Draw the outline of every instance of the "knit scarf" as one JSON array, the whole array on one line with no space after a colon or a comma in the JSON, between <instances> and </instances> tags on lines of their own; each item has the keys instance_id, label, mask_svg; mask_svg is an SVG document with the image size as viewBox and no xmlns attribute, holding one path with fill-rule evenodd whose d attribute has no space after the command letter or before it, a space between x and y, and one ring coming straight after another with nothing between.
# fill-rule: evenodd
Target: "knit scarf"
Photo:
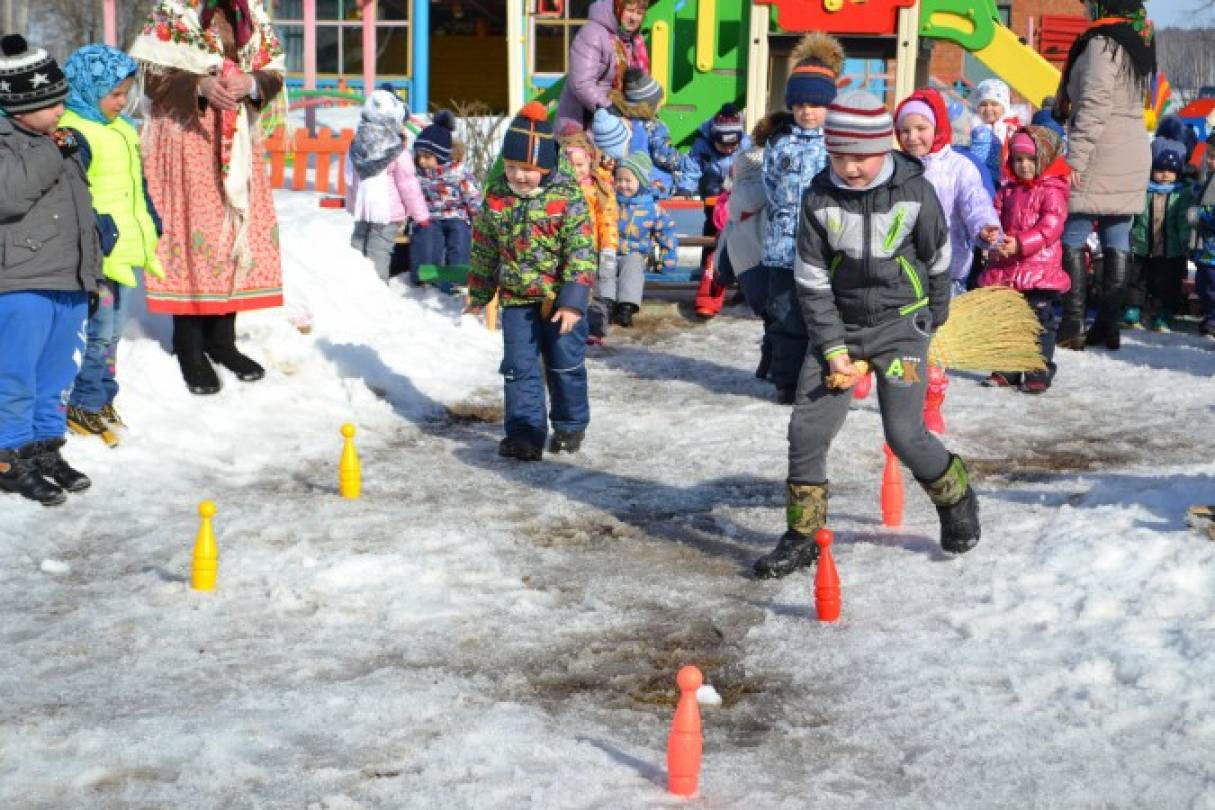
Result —
<instances>
[{"instance_id":1,"label":"knit scarf","mask_svg":"<svg viewBox=\"0 0 1215 810\"><path fill-rule=\"evenodd\" d=\"M1171 194L1175 192L1179 186L1178 182L1168 183L1159 183L1155 181L1149 181L1147 188L1148 192L1154 194Z\"/></svg>"},{"instance_id":2,"label":"knit scarf","mask_svg":"<svg viewBox=\"0 0 1215 810\"><path fill-rule=\"evenodd\" d=\"M1100 0L1090 3L1098 17L1074 42L1069 51L1056 96L1056 102L1053 113L1058 121L1066 121L1071 115L1072 102L1067 93L1067 87L1072 67L1091 41L1099 37L1105 37L1104 48L1111 57L1115 56L1118 47L1124 49L1128 57L1124 65L1124 79L1146 92L1148 84L1157 71L1156 49L1153 24L1147 17L1141 0Z\"/></svg>"},{"instance_id":3,"label":"knit scarf","mask_svg":"<svg viewBox=\"0 0 1215 810\"><path fill-rule=\"evenodd\" d=\"M248 74L258 71L285 73L286 65L283 48L260 0L232 0L236 19L231 21L236 32L237 56L235 61L225 58L223 45L215 27L216 0L158 0L129 52L148 72L182 71L202 76L226 77L238 72ZM241 268L249 266L253 258L248 244L248 215L254 159L252 125L258 114L251 104L241 104L234 110L221 112L221 171L228 219L235 230L233 257ZM242 25L247 29L242 43ZM285 103L285 96L280 96L280 103Z\"/></svg>"}]
</instances>

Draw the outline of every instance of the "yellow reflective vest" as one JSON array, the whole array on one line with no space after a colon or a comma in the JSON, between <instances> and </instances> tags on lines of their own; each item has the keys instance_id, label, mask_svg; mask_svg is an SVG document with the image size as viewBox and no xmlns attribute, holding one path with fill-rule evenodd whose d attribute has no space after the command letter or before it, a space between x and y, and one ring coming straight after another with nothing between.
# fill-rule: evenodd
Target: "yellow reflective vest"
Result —
<instances>
[{"instance_id":1,"label":"yellow reflective vest","mask_svg":"<svg viewBox=\"0 0 1215 810\"><path fill-rule=\"evenodd\" d=\"M77 130L88 143L92 158L86 171L96 213L109 215L117 226L118 240L110 254L104 258L102 271L106 277L122 285L132 287L138 284L133 268L141 268L159 278L164 278L164 270L156 254L158 238L144 191L139 135L127 121L120 117L105 125L84 118L69 109L60 120L60 126Z\"/></svg>"}]
</instances>

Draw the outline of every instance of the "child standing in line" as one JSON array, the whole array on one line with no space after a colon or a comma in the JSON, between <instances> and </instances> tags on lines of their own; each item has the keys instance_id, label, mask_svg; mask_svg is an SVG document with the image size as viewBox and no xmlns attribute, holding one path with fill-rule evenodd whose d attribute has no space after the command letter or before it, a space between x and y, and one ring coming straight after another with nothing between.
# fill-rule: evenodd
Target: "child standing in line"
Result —
<instances>
[{"instance_id":1,"label":"child standing in line","mask_svg":"<svg viewBox=\"0 0 1215 810\"><path fill-rule=\"evenodd\" d=\"M894 123L879 99L864 91L854 91L836 98L826 115L826 144L830 154L830 170L816 176L802 203L795 270L799 302L812 340L801 374L789 428L789 470L787 482L787 530L773 551L756 561L755 574L762 578L782 577L817 561L818 549L812 537L827 521L828 492L826 464L829 446L845 421L853 396L847 388L861 377L851 358L866 359L873 365L886 440L901 462L909 467L939 511L942 549L963 554L980 540L979 507L962 459L949 453L924 427L925 369L930 335L948 319L950 296L948 227L934 190L918 161L889 150Z\"/></svg>"},{"instance_id":2,"label":"child standing in line","mask_svg":"<svg viewBox=\"0 0 1215 810\"><path fill-rule=\"evenodd\" d=\"M647 153L653 164L649 185L656 199L668 198L678 184L682 155L673 144L668 127L657 115L664 99L664 90L650 74L640 68L632 67L625 72L623 92L614 91L610 94L615 108L630 127L631 136L627 149L628 153L642 151Z\"/></svg>"},{"instance_id":3,"label":"child standing in line","mask_svg":"<svg viewBox=\"0 0 1215 810\"><path fill-rule=\"evenodd\" d=\"M619 247L615 273L599 279L600 302L612 315L612 322L624 327L631 327L633 316L639 311L645 284L645 274L657 250L659 272L673 272L676 267L678 243L674 224L669 215L659 207L647 185L652 165L646 152L634 152L618 165L614 173L619 213Z\"/></svg>"},{"instance_id":4,"label":"child standing in line","mask_svg":"<svg viewBox=\"0 0 1215 810\"><path fill-rule=\"evenodd\" d=\"M1140 319L1147 315L1152 331L1170 332L1170 317L1180 312L1184 303L1183 282L1187 273L1187 251L1190 241L1190 226L1186 215L1193 202L1190 185L1179 180L1185 161L1185 144L1164 138L1158 138L1152 142L1153 163L1143 212L1135 216L1131 229L1132 269L1127 286L1127 305L1123 315L1123 326L1141 328Z\"/></svg>"},{"instance_id":5,"label":"child standing in line","mask_svg":"<svg viewBox=\"0 0 1215 810\"><path fill-rule=\"evenodd\" d=\"M619 212L611 175L602 167L598 151L583 131L576 131L561 138L561 144L588 205L594 232L594 244L598 259L598 278L614 278L616 273L617 252L619 243ZM588 345L602 345L606 336L607 308L598 297L600 291L596 289L596 300L591 303L588 315Z\"/></svg>"},{"instance_id":6,"label":"child standing in line","mask_svg":"<svg viewBox=\"0 0 1215 810\"><path fill-rule=\"evenodd\" d=\"M450 111L442 110L434 116L433 123L422 130L413 145L419 180L433 227L424 227L414 233L410 247L412 281L416 284L418 268L423 264L433 264L442 266L465 265L470 262L471 224L481 206L483 193L471 170L454 153L453 136L456 126L455 118Z\"/></svg>"},{"instance_id":7,"label":"child standing in line","mask_svg":"<svg viewBox=\"0 0 1215 810\"><path fill-rule=\"evenodd\" d=\"M397 94L377 88L365 102L359 124L344 166L347 188L346 209L356 219L350 245L372 261L376 273L385 283L389 280L392 260L397 238L408 219L413 221L416 231L430 226L430 214L416 174L413 157L406 148L402 130L407 111Z\"/></svg>"},{"instance_id":8,"label":"child standing in line","mask_svg":"<svg viewBox=\"0 0 1215 810\"><path fill-rule=\"evenodd\" d=\"M567 162L558 150L544 104L529 102L509 124L502 146L503 175L493 180L474 228L469 284L469 312L477 313L499 293L504 352L501 370L504 378L505 436L497 449L500 456L528 461L541 460L550 420L554 429L549 452L578 452L590 418L585 361L587 331L585 314L596 267L593 226L586 201ZM545 381L551 398L549 413L545 413Z\"/></svg>"},{"instance_id":9,"label":"child standing in line","mask_svg":"<svg viewBox=\"0 0 1215 810\"><path fill-rule=\"evenodd\" d=\"M843 47L834 37L816 32L803 37L792 54L796 63L786 83L785 101L789 112L772 114L757 126L765 142L763 173L768 205L762 258L770 280L764 318L765 340L772 350L767 372L768 378L776 388L778 402L792 404L807 345L807 334L794 283L795 248L803 193L828 163L823 128L828 105L834 100L845 56Z\"/></svg>"},{"instance_id":10,"label":"child standing in line","mask_svg":"<svg viewBox=\"0 0 1215 810\"><path fill-rule=\"evenodd\" d=\"M1063 268L1061 239L1068 212L1070 171L1063 156L1063 143L1054 131L1046 127L1030 125L1010 137L1009 173L1011 180L998 191L995 203L1004 233L1003 242L994 249L987 269L980 277L980 286L1008 286L1022 292L1044 328L1039 337L1041 353L1047 362L1047 371L1022 374L995 372L983 383L991 387L1018 386L1023 393L1040 394L1050 387L1057 369L1053 361L1057 323L1055 308L1061 295L1070 289L1070 278Z\"/></svg>"},{"instance_id":11,"label":"child standing in line","mask_svg":"<svg viewBox=\"0 0 1215 810\"><path fill-rule=\"evenodd\" d=\"M85 325L91 301L101 279L102 258L92 202L75 135L57 126L70 88L62 71L43 49L30 47L20 34L0 37L0 189L0 239L6 248L0 256L0 430L0 489L49 506L64 503L67 491L76 492L91 486L89 478L68 465L60 453L66 430L66 403L85 348Z\"/></svg>"},{"instance_id":12,"label":"child standing in line","mask_svg":"<svg viewBox=\"0 0 1215 810\"><path fill-rule=\"evenodd\" d=\"M139 133L123 114L139 66L121 50L94 43L71 53L64 67L69 86L66 111L59 123L74 132L80 145L80 159L87 173L104 254L103 277L98 286L98 305L88 319L86 351L69 400L67 420L69 429L78 434L99 436L111 447L119 444L116 430L125 426L113 405L120 387L116 379L117 350L141 269L163 280L164 271L156 253L162 227L143 178Z\"/></svg>"},{"instance_id":13,"label":"child standing in line","mask_svg":"<svg viewBox=\"0 0 1215 810\"><path fill-rule=\"evenodd\" d=\"M1203 336L1215 337L1215 182L1215 132L1207 138L1204 158L1205 180L1200 186L1196 186L1193 195L1196 201L1187 212L1187 220L1193 229L1190 255L1196 266L1196 289L1203 311L1203 319L1198 330Z\"/></svg>"},{"instance_id":14,"label":"child standing in line","mask_svg":"<svg viewBox=\"0 0 1215 810\"><path fill-rule=\"evenodd\" d=\"M698 196L704 203L704 220L701 235L713 237L719 233L713 218L713 199L721 193L736 155L751 146L746 135L742 116L732 103L722 106L716 115L700 125L690 150L682 159L679 193L686 196ZM700 266L703 274L712 275L710 262L714 249L707 247L702 249Z\"/></svg>"},{"instance_id":15,"label":"child standing in line","mask_svg":"<svg viewBox=\"0 0 1215 810\"><path fill-rule=\"evenodd\" d=\"M1005 145L1010 134L1022 125L1015 116L1009 114L1011 109L1011 91L1006 82L993 78L980 82L975 91L977 102L977 112L971 134L972 150L978 158L986 164L997 186L1002 183L1003 155Z\"/></svg>"}]
</instances>

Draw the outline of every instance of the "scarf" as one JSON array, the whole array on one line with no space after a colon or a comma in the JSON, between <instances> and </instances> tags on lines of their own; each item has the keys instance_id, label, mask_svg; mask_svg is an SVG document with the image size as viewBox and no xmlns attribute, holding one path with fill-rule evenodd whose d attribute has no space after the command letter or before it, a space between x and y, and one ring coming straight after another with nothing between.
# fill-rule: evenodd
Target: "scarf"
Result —
<instances>
[{"instance_id":1,"label":"scarf","mask_svg":"<svg viewBox=\"0 0 1215 810\"><path fill-rule=\"evenodd\" d=\"M138 64L123 52L114 48L99 44L89 44L74 51L65 62L63 68L69 84L69 94L65 102L66 107L84 119L108 126L110 119L100 109L100 101L125 81L138 73ZM133 125L132 120L124 115L124 119Z\"/></svg>"},{"instance_id":2,"label":"scarf","mask_svg":"<svg viewBox=\"0 0 1215 810\"><path fill-rule=\"evenodd\" d=\"M232 26L234 30L235 40L237 48L243 47L253 35L254 28L247 0L231 0ZM203 30L210 28L212 19L220 4L221 0L205 0L205 6L200 15L200 23Z\"/></svg>"},{"instance_id":3,"label":"scarf","mask_svg":"<svg viewBox=\"0 0 1215 810\"><path fill-rule=\"evenodd\" d=\"M1174 193L1178 188L1180 184L1176 182L1166 184L1153 181L1149 181L1147 188L1148 193L1155 194L1161 194L1168 195Z\"/></svg>"},{"instance_id":4,"label":"scarf","mask_svg":"<svg viewBox=\"0 0 1215 810\"><path fill-rule=\"evenodd\" d=\"M1097 17L1074 42L1069 51L1058 89L1053 114L1058 121L1063 122L1069 119L1072 111L1067 89L1071 71L1077 59L1092 40L1098 37L1105 37L1104 50L1113 57L1118 47L1125 49L1128 58L1124 66L1124 80L1137 86L1146 94L1148 84L1157 71L1156 51L1153 24L1147 17L1141 0L1100 0L1090 3Z\"/></svg>"},{"instance_id":5,"label":"scarf","mask_svg":"<svg viewBox=\"0 0 1215 810\"><path fill-rule=\"evenodd\" d=\"M238 54L235 61L226 58L222 42L215 29L214 15L219 6L215 0L157 0L130 51L131 56L142 64L143 70L155 73L177 70L203 76L225 77L238 73L250 74L256 71L285 72L286 66L284 51L260 0L233 0ZM232 256L238 264L237 284L243 282L243 271L251 266L252 256L248 243L248 215L254 156L252 125L258 114L251 105L241 103L235 110L221 112L221 171L226 207L226 216L235 231ZM242 19L249 30L245 41L240 43ZM279 97L280 105L286 102L284 94Z\"/></svg>"},{"instance_id":6,"label":"scarf","mask_svg":"<svg viewBox=\"0 0 1215 810\"><path fill-rule=\"evenodd\" d=\"M401 153L405 146L401 131L401 127L405 117L404 106L394 97L381 91L375 91L365 104L356 133L350 147L350 156L354 169L361 180L381 174Z\"/></svg>"}]
</instances>

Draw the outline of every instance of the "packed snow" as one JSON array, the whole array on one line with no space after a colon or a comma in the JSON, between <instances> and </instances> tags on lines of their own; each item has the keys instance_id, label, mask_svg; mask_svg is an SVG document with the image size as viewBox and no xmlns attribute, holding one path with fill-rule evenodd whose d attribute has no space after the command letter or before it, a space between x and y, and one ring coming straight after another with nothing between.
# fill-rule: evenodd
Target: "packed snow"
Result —
<instances>
[{"instance_id":1,"label":"packed snow","mask_svg":"<svg viewBox=\"0 0 1215 810\"><path fill-rule=\"evenodd\" d=\"M749 579L749 565L782 531L786 411L752 374L761 326L740 306L703 325L659 305L590 356L592 422L584 452L529 465L496 457L501 428L500 339L439 292L384 286L348 244L349 220L306 194L279 192L288 306L238 318L243 345L269 368L267 380L249 386L227 375L217 397L190 396L168 351L168 319L140 314L121 348L119 409L131 427L118 450L74 436L65 455L94 478L93 489L52 510L6 495L0 504L0 803L5 808L616 808L693 806L711 808L1215 808L1215 545L1183 523L1188 505L1215 501L1215 343L1190 335L1127 334L1122 352L1060 353L1057 385L1042 398L979 387L977 375L954 374L946 406L947 444L970 461L983 506L984 540L970 555L949 559L938 550L936 512L909 478L904 529L882 529L877 498L884 458L876 402L859 401L831 451L831 519L844 608L836 625L816 621L811 572L770 583ZM686 802L665 793L665 749L682 664L703 668L704 753L698 798ZM189 590L190 561L202 499L218 504L219 587L211 594ZM364 496L355 502L337 496L342 423L357 424Z\"/></svg>"}]
</instances>

